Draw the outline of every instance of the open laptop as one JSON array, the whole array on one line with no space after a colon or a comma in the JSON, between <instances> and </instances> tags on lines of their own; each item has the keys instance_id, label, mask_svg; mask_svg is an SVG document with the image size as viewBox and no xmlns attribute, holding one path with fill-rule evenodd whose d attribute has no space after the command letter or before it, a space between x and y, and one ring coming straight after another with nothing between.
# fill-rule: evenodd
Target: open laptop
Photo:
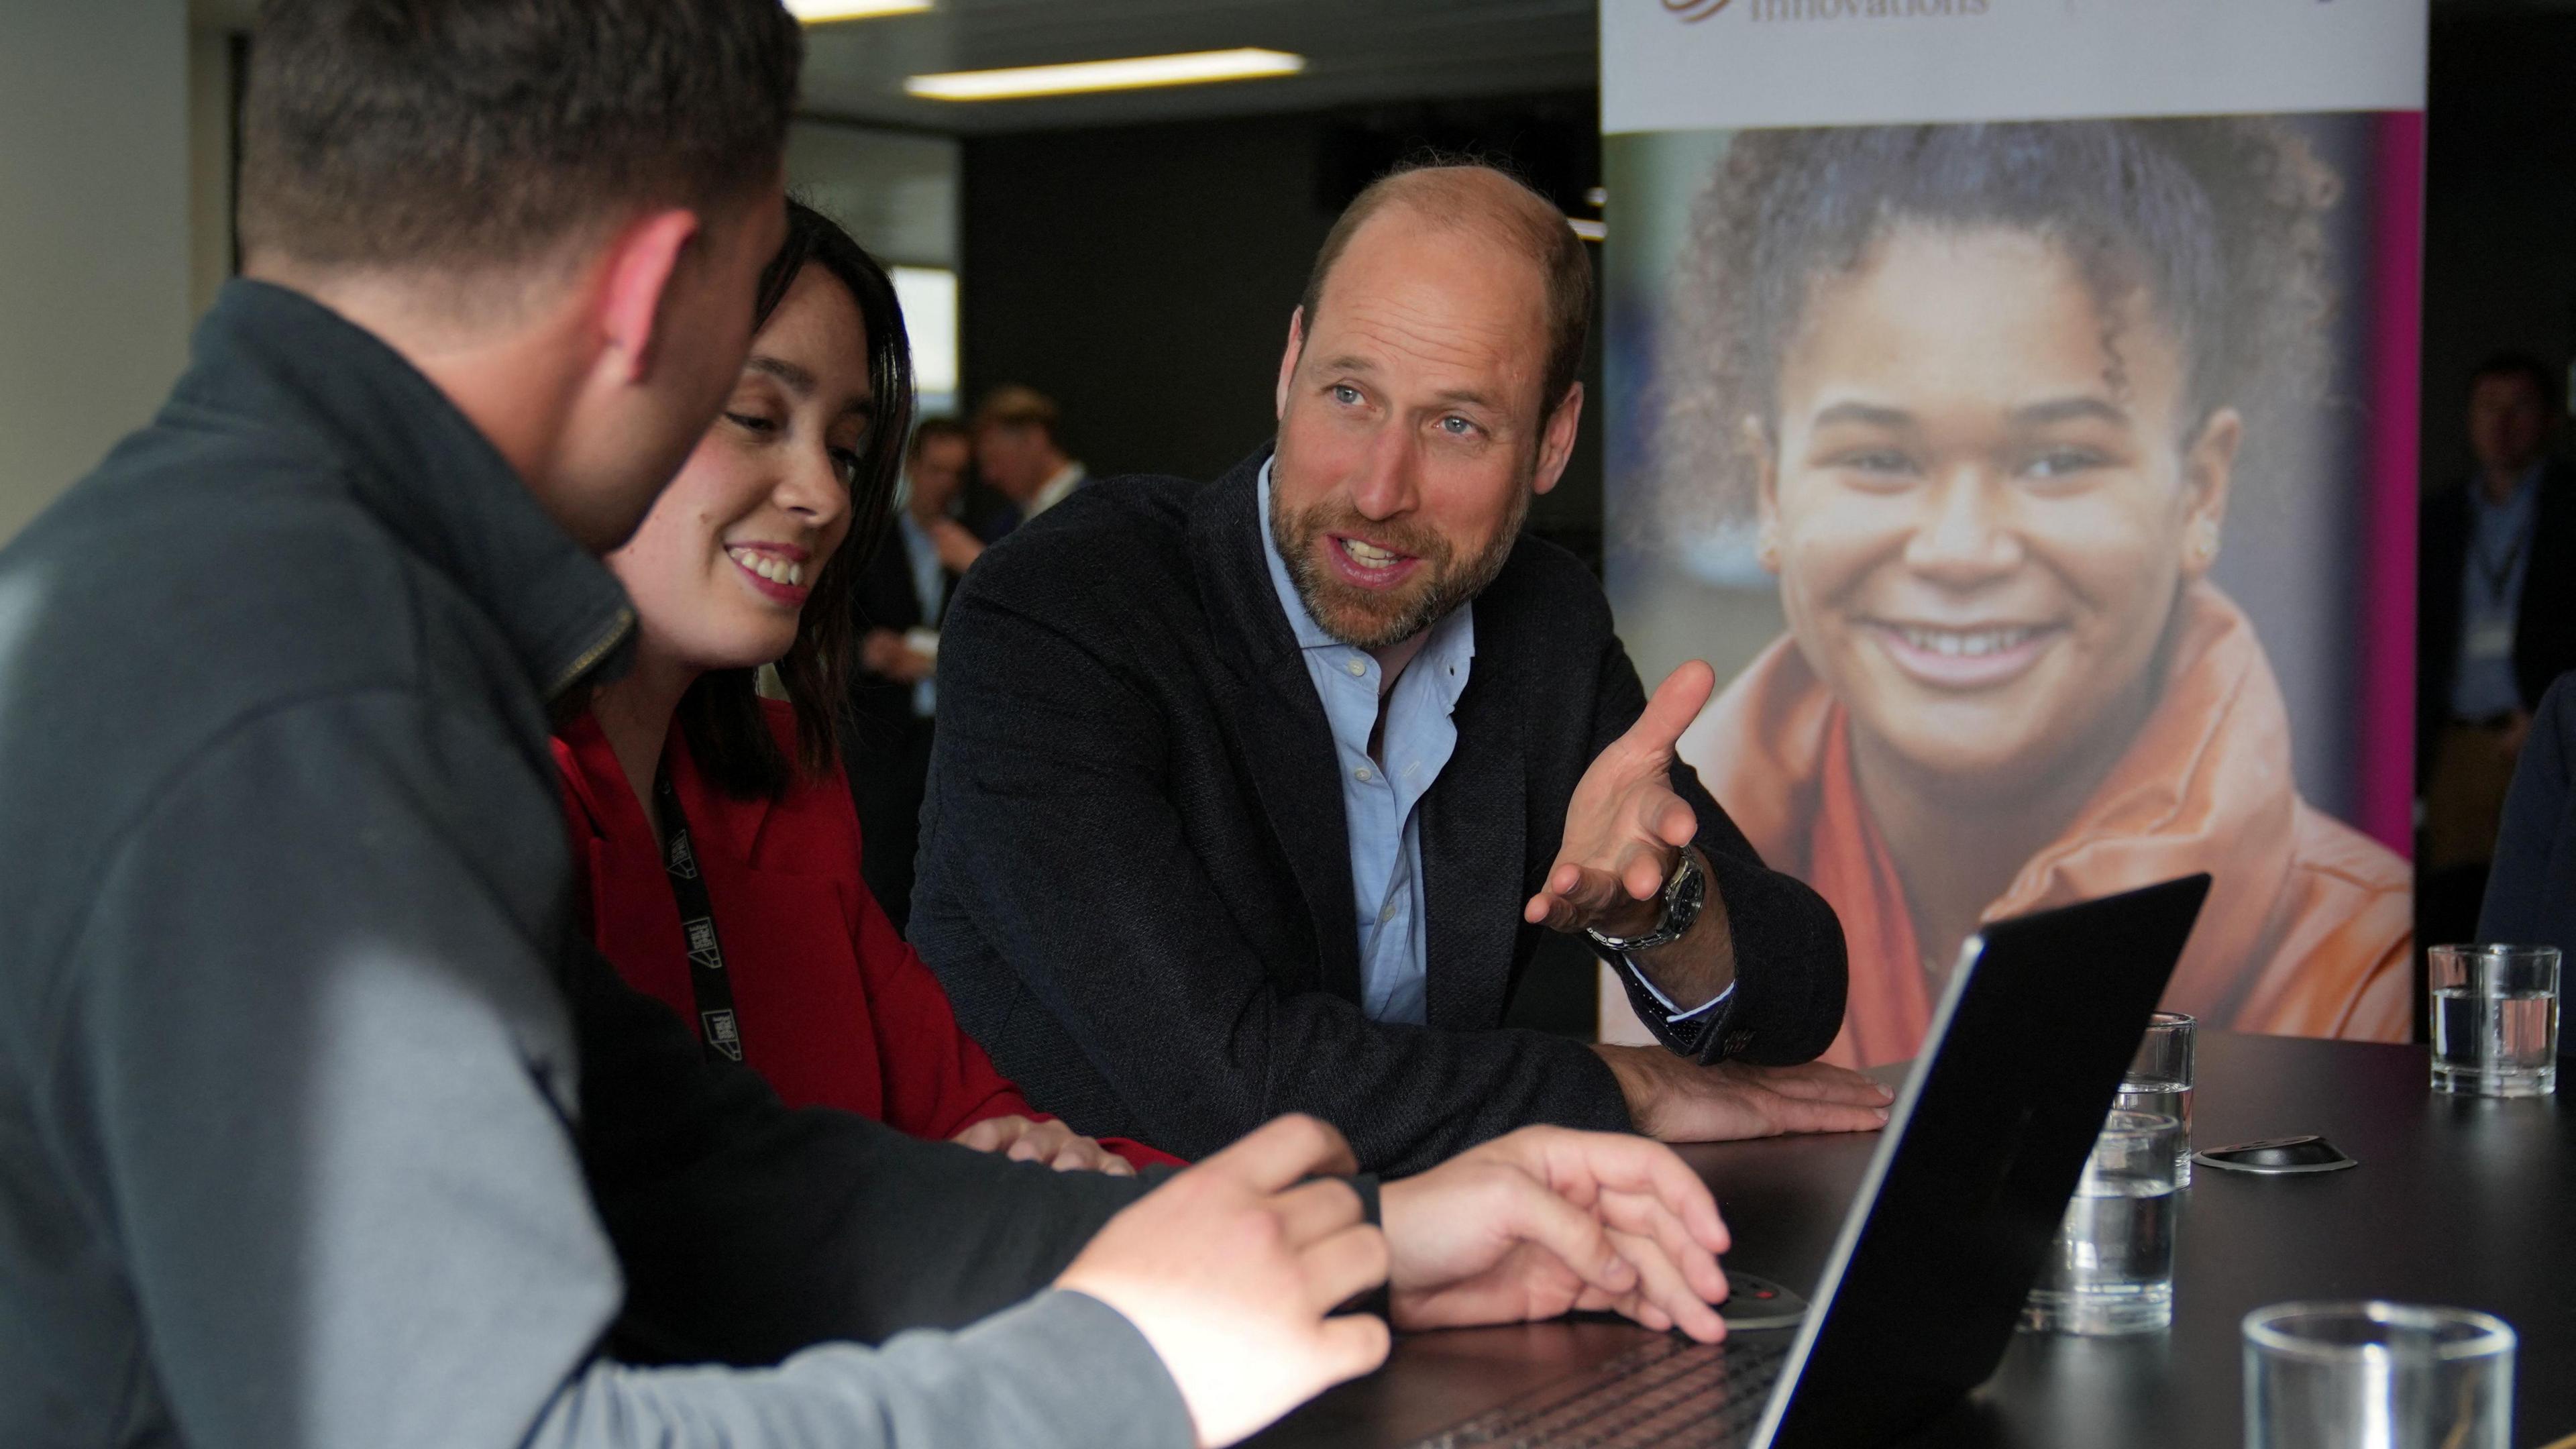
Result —
<instances>
[{"instance_id":1,"label":"open laptop","mask_svg":"<svg viewBox=\"0 0 2576 1449\"><path fill-rule=\"evenodd\" d=\"M1418 1449L1579 1444L1607 1449L1735 1449L1852 1449L1881 1443L1945 1410L1994 1372L2126 1068L2190 933L2210 884L2206 874L1991 925L1969 940L1952 976L1795 1337L1749 1333L1709 1347L1670 1334L1585 1373L1550 1384L1421 1442Z\"/></svg>"}]
</instances>

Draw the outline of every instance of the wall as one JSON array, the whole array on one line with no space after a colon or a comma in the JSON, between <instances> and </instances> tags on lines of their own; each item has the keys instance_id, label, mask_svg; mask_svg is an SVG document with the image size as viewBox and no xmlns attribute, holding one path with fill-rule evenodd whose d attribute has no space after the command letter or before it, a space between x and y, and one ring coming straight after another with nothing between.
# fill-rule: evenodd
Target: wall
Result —
<instances>
[{"instance_id":1,"label":"wall","mask_svg":"<svg viewBox=\"0 0 2576 1449\"><path fill-rule=\"evenodd\" d=\"M2576 97L2567 78L2576 72L2576 15L2495 13L2436 20L2432 30L2427 159L2422 455L2428 488L2457 480L2467 469L2464 412L2469 372L2487 355L2505 349L2528 351L2563 369L2576 342Z\"/></svg>"},{"instance_id":2,"label":"wall","mask_svg":"<svg viewBox=\"0 0 2576 1449\"><path fill-rule=\"evenodd\" d=\"M853 126L838 122L804 119L791 125L785 161L790 192L840 221L878 259L890 265L957 268L957 179L960 144L952 138Z\"/></svg>"},{"instance_id":3,"label":"wall","mask_svg":"<svg viewBox=\"0 0 2576 1449\"><path fill-rule=\"evenodd\" d=\"M190 33L188 57L190 316L201 316L222 286L239 269L234 222L239 68L246 57L247 35L239 32L201 26Z\"/></svg>"},{"instance_id":4,"label":"wall","mask_svg":"<svg viewBox=\"0 0 2576 1449\"><path fill-rule=\"evenodd\" d=\"M116 0L112 3L53 3L0 5L0 225L0 539L5 539L94 463L116 439L148 418L183 362L190 311L189 27L184 0Z\"/></svg>"},{"instance_id":5,"label":"wall","mask_svg":"<svg viewBox=\"0 0 2576 1449\"><path fill-rule=\"evenodd\" d=\"M1003 382L1025 383L1057 399L1065 414L1068 446L1098 473L1149 471L1212 477L1268 438L1273 377L1290 310L1332 217L1315 203L1321 122L1297 116L968 139L964 148L961 362L970 399Z\"/></svg>"}]
</instances>

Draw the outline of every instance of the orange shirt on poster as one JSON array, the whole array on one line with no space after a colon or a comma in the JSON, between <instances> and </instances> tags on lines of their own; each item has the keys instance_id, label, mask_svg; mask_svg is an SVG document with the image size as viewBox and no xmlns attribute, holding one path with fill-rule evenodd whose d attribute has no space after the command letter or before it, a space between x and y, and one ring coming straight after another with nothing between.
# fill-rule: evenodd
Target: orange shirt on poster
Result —
<instances>
[{"instance_id":1,"label":"orange shirt on poster","mask_svg":"<svg viewBox=\"0 0 2576 1449\"><path fill-rule=\"evenodd\" d=\"M2204 583L2187 592L2160 700L2129 750L2058 838L2028 861L1981 919L1996 920L2208 870L2214 886L2164 1001L2215 1029L2403 1042L2411 1033L2411 869L2398 855L2305 803L2293 780L2287 711L2269 663L2242 612ZM1861 796L1851 765L1847 714L1785 637L1741 673L1684 737L1680 751L1769 862L1810 882L1840 914L1849 949L1850 982L1845 1024L1825 1059L1863 1068L1913 1057L1925 1036L1939 985L1927 973L1901 879Z\"/></svg>"}]
</instances>

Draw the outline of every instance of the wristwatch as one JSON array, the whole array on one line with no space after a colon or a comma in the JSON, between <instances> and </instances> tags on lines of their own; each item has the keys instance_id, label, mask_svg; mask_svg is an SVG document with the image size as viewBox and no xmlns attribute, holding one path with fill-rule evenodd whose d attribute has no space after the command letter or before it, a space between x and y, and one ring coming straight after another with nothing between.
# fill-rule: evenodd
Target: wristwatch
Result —
<instances>
[{"instance_id":1,"label":"wristwatch","mask_svg":"<svg viewBox=\"0 0 2576 1449\"><path fill-rule=\"evenodd\" d=\"M1600 948L1617 953L1634 953L1670 944L1688 933L1705 904L1708 880L1698 863L1696 852L1686 846L1662 893L1663 908L1661 918L1651 930L1639 935L1620 938L1587 926L1586 933Z\"/></svg>"}]
</instances>

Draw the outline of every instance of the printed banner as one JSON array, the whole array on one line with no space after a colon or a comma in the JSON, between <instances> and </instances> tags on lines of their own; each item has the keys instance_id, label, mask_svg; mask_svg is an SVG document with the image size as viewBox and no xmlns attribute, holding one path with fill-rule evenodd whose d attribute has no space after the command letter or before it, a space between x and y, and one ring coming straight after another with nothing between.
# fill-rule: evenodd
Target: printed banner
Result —
<instances>
[{"instance_id":1,"label":"printed banner","mask_svg":"<svg viewBox=\"0 0 2576 1449\"><path fill-rule=\"evenodd\" d=\"M1604 0L1608 583L1623 635L1649 683L1694 657L1715 666L1720 690L1681 748L1767 860L1806 879L1836 906L1850 950L1850 1005L1830 1059L1869 1066L1914 1055L1943 982L1978 923L2207 869L2216 884L2167 1000L2216 1028L2403 1041L2411 1033L2412 640L2425 0ZM1617 992L1603 991L1604 1037L1642 1039Z\"/></svg>"}]
</instances>

